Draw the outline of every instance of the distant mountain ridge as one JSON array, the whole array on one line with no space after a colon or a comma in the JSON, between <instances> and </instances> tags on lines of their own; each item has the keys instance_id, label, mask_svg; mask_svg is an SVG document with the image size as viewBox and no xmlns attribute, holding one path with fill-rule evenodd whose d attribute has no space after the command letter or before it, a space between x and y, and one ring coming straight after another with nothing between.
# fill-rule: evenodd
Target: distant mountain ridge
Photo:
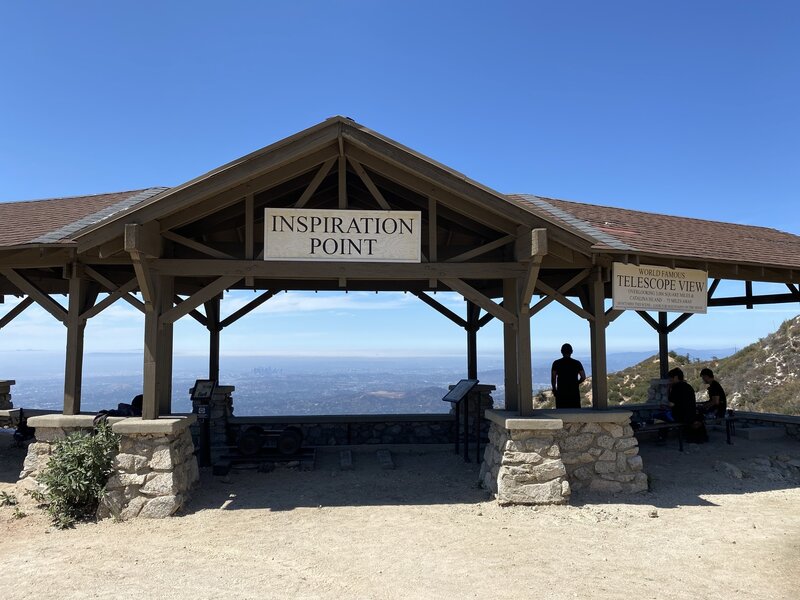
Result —
<instances>
[{"instance_id":1,"label":"distant mountain ridge","mask_svg":"<svg viewBox=\"0 0 800 600\"><path fill-rule=\"evenodd\" d=\"M727 393L729 407L740 410L800 415L800 315L786 321L773 333L725 358L704 360L684 354L670 352L670 368L679 367L683 369L687 380L698 393L698 399L702 399L706 388L699 375L702 368L711 368ZM609 405L637 404L646 402L651 379L659 378L659 362L657 356L652 356L635 365L608 375ZM591 404L591 383L588 379L583 386L584 404ZM537 405L545 406L552 402L551 395L546 392L539 395Z\"/></svg>"}]
</instances>

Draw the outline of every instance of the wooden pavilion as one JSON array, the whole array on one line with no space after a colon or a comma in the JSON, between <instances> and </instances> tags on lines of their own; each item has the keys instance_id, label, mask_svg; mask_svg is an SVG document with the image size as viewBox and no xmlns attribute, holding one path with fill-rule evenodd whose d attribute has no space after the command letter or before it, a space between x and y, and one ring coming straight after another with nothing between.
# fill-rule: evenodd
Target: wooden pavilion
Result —
<instances>
[{"instance_id":1,"label":"wooden pavilion","mask_svg":"<svg viewBox=\"0 0 800 600\"><path fill-rule=\"evenodd\" d=\"M80 412L84 328L88 320L120 299L144 312L144 420L171 414L173 323L188 315L208 328L210 340L209 378L217 379L219 368L219 338L221 330L283 290L362 290L410 292L467 331L468 377L477 376L477 334L494 317L504 324L506 408L525 416L533 413L530 318L551 302L559 302L590 324L594 408L606 409L606 328L622 313L605 307L611 292L611 269L613 262L702 269L712 281L708 289L708 306L800 302L800 237L777 230L653 214L523 195L503 195L344 117L335 117L180 185L93 196L0 204L0 295L25 297L0 319L0 329L35 302L68 328L63 413L71 416ZM423 227L419 263L264 261L264 208L419 210ZM670 321L666 312L639 313L658 333L662 367L667 364L668 334L692 316L687 312ZM250 303L223 319L219 304L226 290L260 290ZM434 291L456 291L468 301L466 319L452 312L429 295ZM742 296L719 298L713 295L723 278L745 282ZM785 293L758 296L753 294L753 281L785 284ZM68 296L67 309L53 299L54 294Z\"/></svg>"}]
</instances>

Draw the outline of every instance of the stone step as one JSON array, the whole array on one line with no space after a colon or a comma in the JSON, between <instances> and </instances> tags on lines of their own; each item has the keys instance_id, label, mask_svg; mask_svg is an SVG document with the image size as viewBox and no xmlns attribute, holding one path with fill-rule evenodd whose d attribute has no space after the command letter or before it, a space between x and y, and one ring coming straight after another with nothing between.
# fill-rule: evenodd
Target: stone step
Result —
<instances>
[{"instance_id":1,"label":"stone step","mask_svg":"<svg viewBox=\"0 0 800 600\"><path fill-rule=\"evenodd\" d=\"M756 426L746 427L737 426L735 432L735 436L741 438L749 440L759 440L778 439L784 437L786 432L784 427Z\"/></svg>"},{"instance_id":2,"label":"stone step","mask_svg":"<svg viewBox=\"0 0 800 600\"><path fill-rule=\"evenodd\" d=\"M388 470L395 469L395 465L392 458L391 453L387 450L378 450L376 454L379 463L382 469Z\"/></svg>"},{"instance_id":3,"label":"stone step","mask_svg":"<svg viewBox=\"0 0 800 600\"><path fill-rule=\"evenodd\" d=\"M340 461L340 470L345 471L353 470L353 465L352 452L349 450L342 450L339 457Z\"/></svg>"}]
</instances>

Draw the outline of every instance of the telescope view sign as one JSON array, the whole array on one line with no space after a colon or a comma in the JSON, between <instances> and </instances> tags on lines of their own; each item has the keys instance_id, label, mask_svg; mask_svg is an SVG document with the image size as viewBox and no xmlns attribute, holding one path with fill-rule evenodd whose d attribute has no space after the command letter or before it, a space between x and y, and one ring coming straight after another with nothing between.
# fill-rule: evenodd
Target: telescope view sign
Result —
<instances>
[{"instance_id":1,"label":"telescope view sign","mask_svg":"<svg viewBox=\"0 0 800 600\"><path fill-rule=\"evenodd\" d=\"M617 310L629 309L634 310L692 313L707 313L707 291L708 274L704 271L692 269L685 269L654 266L614 263L612 288L613 308Z\"/></svg>"},{"instance_id":2,"label":"telescope view sign","mask_svg":"<svg viewBox=\"0 0 800 600\"><path fill-rule=\"evenodd\" d=\"M421 212L416 211L350 210L333 210L265 208L265 260L300 261L343 261L420 263Z\"/></svg>"}]
</instances>

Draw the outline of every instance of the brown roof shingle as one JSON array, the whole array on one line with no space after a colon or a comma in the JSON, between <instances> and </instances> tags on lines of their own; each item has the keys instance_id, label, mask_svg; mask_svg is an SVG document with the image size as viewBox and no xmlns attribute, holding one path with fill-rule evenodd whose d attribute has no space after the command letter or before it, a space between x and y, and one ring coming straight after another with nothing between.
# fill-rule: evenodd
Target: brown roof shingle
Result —
<instances>
[{"instance_id":1,"label":"brown roof shingle","mask_svg":"<svg viewBox=\"0 0 800 600\"><path fill-rule=\"evenodd\" d=\"M167 188L147 188L147 189L95 195L0 203L0 247L4 247L35 243L46 243L69 242L73 233L98 222L118 212L154 196Z\"/></svg>"},{"instance_id":2,"label":"brown roof shingle","mask_svg":"<svg viewBox=\"0 0 800 600\"><path fill-rule=\"evenodd\" d=\"M545 218L593 240L593 247L601 250L682 257L706 261L734 262L744 264L772 265L791 269L800 268L800 236L769 228L682 217L533 196L516 194L508 196L512 201Z\"/></svg>"}]
</instances>

